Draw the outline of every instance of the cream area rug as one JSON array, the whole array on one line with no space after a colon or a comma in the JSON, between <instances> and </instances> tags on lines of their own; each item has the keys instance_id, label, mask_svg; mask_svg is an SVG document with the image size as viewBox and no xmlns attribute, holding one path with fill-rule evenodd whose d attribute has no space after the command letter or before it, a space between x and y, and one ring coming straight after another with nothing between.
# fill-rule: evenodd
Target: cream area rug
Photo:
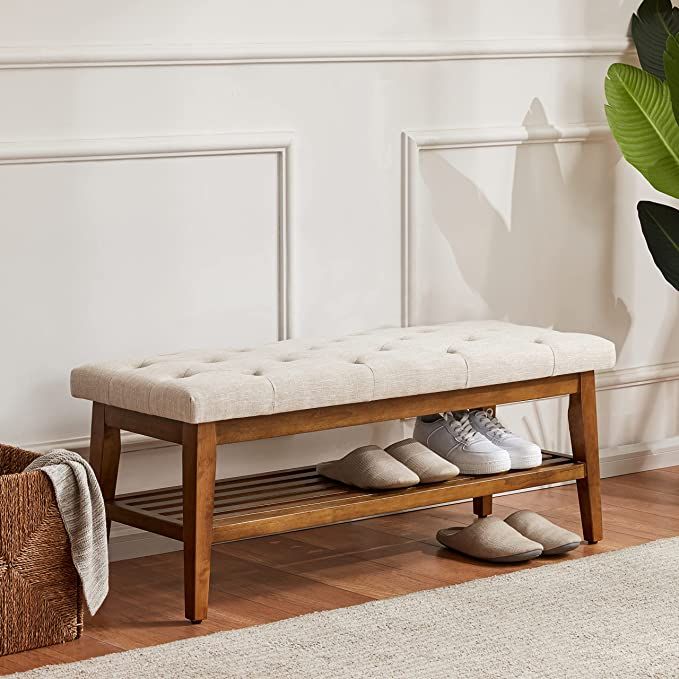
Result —
<instances>
[{"instance_id":1,"label":"cream area rug","mask_svg":"<svg viewBox=\"0 0 679 679\"><path fill-rule=\"evenodd\" d=\"M23 679L123 679L228 678L315 679L404 677L425 679L536 678L679 677L679 537L619 551L338 610L315 613L275 623L111 655L66 665L48 667L13 676Z\"/></svg>"}]
</instances>

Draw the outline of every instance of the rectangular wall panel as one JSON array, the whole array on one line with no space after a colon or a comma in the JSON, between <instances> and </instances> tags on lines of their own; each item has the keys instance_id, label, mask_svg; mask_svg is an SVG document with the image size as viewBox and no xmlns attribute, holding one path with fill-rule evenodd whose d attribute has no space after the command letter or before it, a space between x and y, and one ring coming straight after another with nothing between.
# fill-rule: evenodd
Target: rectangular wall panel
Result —
<instances>
[{"instance_id":1,"label":"rectangular wall panel","mask_svg":"<svg viewBox=\"0 0 679 679\"><path fill-rule=\"evenodd\" d=\"M76 410L69 395L69 369L84 361L175 351L186 348L259 343L277 340L278 311L278 187L276 154L132 159L0 166L0 203L3 216L0 277L0 316L3 320L3 388L0 394L0 430L5 441L43 441L82 435L88 430L84 403Z\"/></svg>"}]
</instances>

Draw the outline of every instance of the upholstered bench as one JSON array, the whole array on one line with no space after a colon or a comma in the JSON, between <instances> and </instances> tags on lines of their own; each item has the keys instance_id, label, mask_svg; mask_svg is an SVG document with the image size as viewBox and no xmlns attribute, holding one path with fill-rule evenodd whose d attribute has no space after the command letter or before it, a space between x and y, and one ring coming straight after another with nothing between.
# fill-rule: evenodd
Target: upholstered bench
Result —
<instances>
[{"instance_id":1,"label":"upholstered bench","mask_svg":"<svg viewBox=\"0 0 679 679\"><path fill-rule=\"evenodd\" d=\"M93 401L90 460L101 483L109 519L184 541L186 617L196 623L207 616L211 544L218 542L260 536L474 497L474 511L481 516L490 513L493 493L576 479L585 540L595 542L602 538L594 370L613 367L616 353L612 343L596 336L562 332L493 321L478 321L419 327L378 329L333 339L292 339L257 348L201 350L86 365L73 370L70 383L73 396ZM216 445L410 417L417 415L558 396L570 395L569 418L573 456L545 452L542 467L485 477L459 477L449 482L386 492L358 491L319 477L311 467L215 482ZM183 445L183 486L115 497L120 451L120 429Z\"/></svg>"}]
</instances>

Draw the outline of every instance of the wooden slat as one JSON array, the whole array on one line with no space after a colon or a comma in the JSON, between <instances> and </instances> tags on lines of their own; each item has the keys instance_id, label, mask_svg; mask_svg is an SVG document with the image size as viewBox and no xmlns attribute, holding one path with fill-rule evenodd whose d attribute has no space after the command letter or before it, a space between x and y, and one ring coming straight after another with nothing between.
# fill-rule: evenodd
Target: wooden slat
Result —
<instances>
[{"instance_id":1,"label":"wooden slat","mask_svg":"<svg viewBox=\"0 0 679 679\"><path fill-rule=\"evenodd\" d=\"M286 498L320 496L324 494L336 494L344 491L335 484L318 482L317 484L298 487L284 487L280 489L263 491L258 493L236 493L215 499L215 512L221 507L229 507L243 505L251 506L256 505L262 505L266 506L279 501L285 501ZM176 501L158 506L144 506L145 510L168 516L174 515L179 507L181 511L181 501Z\"/></svg>"},{"instance_id":2,"label":"wooden slat","mask_svg":"<svg viewBox=\"0 0 679 679\"><path fill-rule=\"evenodd\" d=\"M579 386L578 373L505 384L410 396L296 411L271 415L225 420L216 423L218 443L240 442L398 419L408 418L430 413L482 407L490 403L500 404L553 397L575 393Z\"/></svg>"},{"instance_id":3,"label":"wooden slat","mask_svg":"<svg viewBox=\"0 0 679 679\"><path fill-rule=\"evenodd\" d=\"M251 475L228 479L216 480L216 489L222 486L244 486L265 483L269 480L274 483L283 478L296 478L315 474L315 467L302 467L298 468ZM146 491L132 492L126 494L116 495L117 499L140 499L166 495L171 496L177 493L181 494L181 486L169 486Z\"/></svg>"},{"instance_id":4,"label":"wooden slat","mask_svg":"<svg viewBox=\"0 0 679 679\"><path fill-rule=\"evenodd\" d=\"M305 475L297 478L282 477L287 480L279 481L274 479L261 484L254 482L245 485L229 484L225 482L218 482L215 486L215 497L226 497L239 494L259 494L287 487L302 487L324 483L330 483L330 481L321 481L313 469ZM182 497L181 487L176 487L155 497L136 498L132 493L126 503L132 506L159 507L164 504L171 504Z\"/></svg>"},{"instance_id":5,"label":"wooden slat","mask_svg":"<svg viewBox=\"0 0 679 679\"><path fill-rule=\"evenodd\" d=\"M214 513L219 514L227 514L240 516L254 512L269 511L275 508L284 508L298 506L301 504L316 504L319 502L348 498L348 493L346 489L338 488L334 490L325 490L309 493L301 493L286 495L270 501L255 500L250 502L246 501L220 508ZM181 513L171 512L166 515L174 519L181 520ZM363 496L360 491L353 491L358 498Z\"/></svg>"}]
</instances>

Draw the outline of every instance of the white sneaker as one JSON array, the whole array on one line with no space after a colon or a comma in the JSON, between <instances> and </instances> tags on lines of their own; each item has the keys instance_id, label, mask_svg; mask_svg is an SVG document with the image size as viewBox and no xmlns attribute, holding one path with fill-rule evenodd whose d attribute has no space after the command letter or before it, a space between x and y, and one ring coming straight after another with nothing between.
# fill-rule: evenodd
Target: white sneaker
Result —
<instances>
[{"instance_id":1,"label":"white sneaker","mask_svg":"<svg viewBox=\"0 0 679 679\"><path fill-rule=\"evenodd\" d=\"M475 431L480 433L492 443L508 452L511 462L511 469L527 469L542 465L542 457L541 448L536 444L522 438L508 430L504 426L494 414L492 410L487 410L474 410L470 412L470 422Z\"/></svg>"},{"instance_id":2,"label":"white sneaker","mask_svg":"<svg viewBox=\"0 0 679 679\"><path fill-rule=\"evenodd\" d=\"M413 434L414 438L459 468L462 474L475 475L491 474L509 471L512 462L507 451L497 446L475 430L472 426L468 410L445 414L433 422L425 422L418 416Z\"/></svg>"}]
</instances>

